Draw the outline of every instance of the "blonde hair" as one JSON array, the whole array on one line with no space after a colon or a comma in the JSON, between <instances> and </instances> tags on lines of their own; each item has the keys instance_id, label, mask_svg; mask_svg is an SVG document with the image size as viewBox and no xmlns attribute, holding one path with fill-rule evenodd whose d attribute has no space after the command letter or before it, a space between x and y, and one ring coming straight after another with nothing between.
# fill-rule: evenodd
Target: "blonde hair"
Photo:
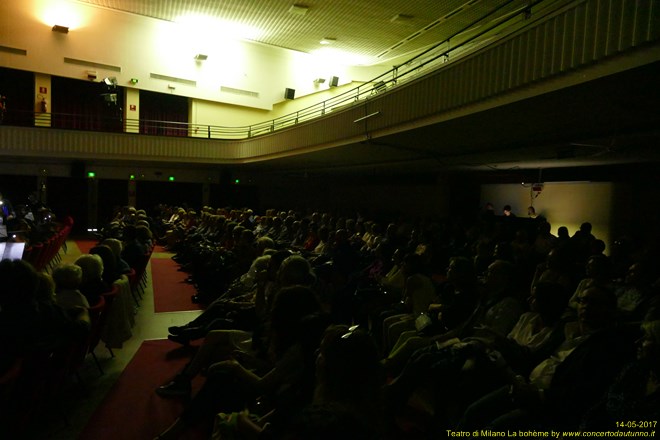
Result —
<instances>
[{"instance_id":1,"label":"blonde hair","mask_svg":"<svg viewBox=\"0 0 660 440\"><path fill-rule=\"evenodd\" d=\"M79 257L74 263L82 269L82 275L83 281L93 280L100 279L102 276L104 268L102 259L99 255L93 254L84 254Z\"/></svg>"},{"instance_id":2,"label":"blonde hair","mask_svg":"<svg viewBox=\"0 0 660 440\"><path fill-rule=\"evenodd\" d=\"M104 245L109 247L112 251L115 257L116 258L120 258L123 246L123 245L121 241L115 238L105 238L101 243L101 245Z\"/></svg>"},{"instance_id":3,"label":"blonde hair","mask_svg":"<svg viewBox=\"0 0 660 440\"><path fill-rule=\"evenodd\" d=\"M83 272L80 266L68 263L63 263L54 268L52 273L52 277L58 289L77 289L80 285L82 281Z\"/></svg>"},{"instance_id":4,"label":"blonde hair","mask_svg":"<svg viewBox=\"0 0 660 440\"><path fill-rule=\"evenodd\" d=\"M35 295L38 301L55 302L55 293L56 285L54 280L52 276L44 272L37 272L38 282L38 286Z\"/></svg>"}]
</instances>

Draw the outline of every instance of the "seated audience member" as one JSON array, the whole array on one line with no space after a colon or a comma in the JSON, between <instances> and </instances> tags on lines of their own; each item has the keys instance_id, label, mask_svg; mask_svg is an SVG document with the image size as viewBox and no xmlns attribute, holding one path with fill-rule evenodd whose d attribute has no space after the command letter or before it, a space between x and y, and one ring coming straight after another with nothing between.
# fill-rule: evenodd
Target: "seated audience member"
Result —
<instances>
[{"instance_id":1,"label":"seated audience member","mask_svg":"<svg viewBox=\"0 0 660 440\"><path fill-rule=\"evenodd\" d=\"M5 389L0 386L4 398L0 403L0 438L24 438L24 432L15 432L23 428L22 420L35 404L31 397L43 393L44 389L33 389L39 385L38 379L48 373L44 360L51 358L52 353L61 349L68 349L71 343L81 340L87 336L90 324L88 310L80 306L65 310L54 302L54 283L49 275L42 273L38 274L30 264L20 260L1 260L0 265L0 277L2 284L0 291L0 376L7 372L15 363L17 359L22 359L22 370L13 387Z\"/></svg>"},{"instance_id":2,"label":"seated audience member","mask_svg":"<svg viewBox=\"0 0 660 440\"><path fill-rule=\"evenodd\" d=\"M272 255L264 255L255 259L249 271L237 279L226 292L207 306L199 316L183 326L173 326L168 328L169 334L168 339L187 345L191 340L203 337L211 331L224 328L230 328L248 331L253 330L256 324L257 314L255 307L255 298L259 284L268 282L268 270L271 263ZM281 262L290 255L287 251L282 251L277 256L272 264L279 268Z\"/></svg>"},{"instance_id":3,"label":"seated audience member","mask_svg":"<svg viewBox=\"0 0 660 440\"><path fill-rule=\"evenodd\" d=\"M105 245L98 245L91 248L89 252L90 254L99 256L101 258L103 270L102 277L103 281L110 287L115 281L121 277L121 273L118 271L116 258L111 248Z\"/></svg>"},{"instance_id":4,"label":"seated audience member","mask_svg":"<svg viewBox=\"0 0 660 440\"><path fill-rule=\"evenodd\" d=\"M405 280L402 269L403 251L398 248L393 254L388 265L382 258L378 249L375 254L377 259L372 264L362 271L363 279L359 283L354 295L353 306L353 314L354 320L374 332L373 323L377 321L377 316L392 305L401 301ZM389 270L385 270L389 265Z\"/></svg>"},{"instance_id":5,"label":"seated audience member","mask_svg":"<svg viewBox=\"0 0 660 440\"><path fill-rule=\"evenodd\" d=\"M642 322L642 336L637 342L637 357L623 369L602 399L585 414L580 426L583 430L592 431L612 430L616 423L622 421L656 421L660 419L660 320Z\"/></svg>"},{"instance_id":6,"label":"seated audience member","mask_svg":"<svg viewBox=\"0 0 660 440\"><path fill-rule=\"evenodd\" d=\"M479 295L474 265L466 257L451 257L446 275L446 281L439 290L438 297L438 302L429 306L428 310L433 322L431 328L423 330L425 335L440 334L457 327L467 319L476 307Z\"/></svg>"},{"instance_id":7,"label":"seated audience member","mask_svg":"<svg viewBox=\"0 0 660 440\"><path fill-rule=\"evenodd\" d=\"M595 286L583 291L578 298L578 321L572 325L565 325L565 341L557 347L552 355L533 368L527 379L520 375L511 374L510 384L490 393L474 403L467 409L459 426L461 430L489 428L494 430L513 429L576 429L585 412L597 402L631 355L631 348L618 329L616 319L616 297L611 291Z\"/></svg>"},{"instance_id":8,"label":"seated audience member","mask_svg":"<svg viewBox=\"0 0 660 440\"><path fill-rule=\"evenodd\" d=\"M555 247L548 252L545 262L538 265L532 281L532 288L538 282L547 282L560 284L569 291L575 291L573 267L572 266L573 262L569 253L568 249Z\"/></svg>"},{"instance_id":9,"label":"seated audience member","mask_svg":"<svg viewBox=\"0 0 660 440\"><path fill-rule=\"evenodd\" d=\"M546 221L539 222L536 239L533 244L533 248L536 261L544 261L549 253L556 245L557 237L551 233L551 225Z\"/></svg>"},{"instance_id":10,"label":"seated audience member","mask_svg":"<svg viewBox=\"0 0 660 440\"><path fill-rule=\"evenodd\" d=\"M29 344L34 343L39 335L34 326L38 323L38 309L36 305L35 297L39 282L36 272L32 266L21 260L5 260L0 261L0 277L3 281L3 285L0 291L0 348L0 375L6 372L12 365L16 359L21 358Z\"/></svg>"},{"instance_id":11,"label":"seated audience member","mask_svg":"<svg viewBox=\"0 0 660 440\"><path fill-rule=\"evenodd\" d=\"M157 389L158 394L165 397L186 395L190 393L191 380L211 363L219 358L225 358L235 351L242 351L254 356L264 355L259 352L263 345L262 338L267 337L269 330L267 326L273 312L274 300L278 296L277 292L283 288L294 286L311 286L314 280L309 263L303 258L295 255L286 258L278 269L268 268L277 273L277 282L268 285L274 292L267 292L265 282L260 285L255 296L255 311L256 317L259 322L254 328L255 332L235 329L210 331L206 336L202 345L188 365L171 381ZM260 335L259 331L265 332L267 335ZM270 259L273 264L278 260Z\"/></svg>"},{"instance_id":12,"label":"seated audience member","mask_svg":"<svg viewBox=\"0 0 660 440\"><path fill-rule=\"evenodd\" d=\"M133 269L137 268L141 260L147 252L147 247L142 242L137 239L136 227L132 225L125 225L122 236L123 242L123 248L121 256L129 265Z\"/></svg>"},{"instance_id":13,"label":"seated audience member","mask_svg":"<svg viewBox=\"0 0 660 440\"><path fill-rule=\"evenodd\" d=\"M577 301L578 295L593 284L605 287L611 290L615 288L614 287L611 276L611 266L609 258L603 255L592 255L587 261L585 272L586 277L579 282L578 285L569 302L569 306L573 312L576 310L578 305Z\"/></svg>"},{"instance_id":14,"label":"seated audience member","mask_svg":"<svg viewBox=\"0 0 660 440\"><path fill-rule=\"evenodd\" d=\"M248 403L260 396L267 395L274 402L283 402L288 399L307 394L309 397L296 404L288 404L298 408L309 402L310 395L304 391L307 386L310 391L310 378L313 377L311 359L320 339L323 330L316 328L318 335L316 344L308 342L313 339L310 330L304 327L305 317L320 312L320 306L314 293L311 289L301 286L293 286L280 290L276 295L270 317L269 345L268 352L270 357L265 364L243 353L235 352L229 354L228 358L212 364L208 369L206 382L200 391L193 397L179 418L157 438L162 439L170 439L179 438L188 428L206 420L210 420L219 412L234 412L242 411ZM280 394L288 389L287 397Z\"/></svg>"},{"instance_id":15,"label":"seated audience member","mask_svg":"<svg viewBox=\"0 0 660 440\"><path fill-rule=\"evenodd\" d=\"M416 254L408 254L404 259L402 268L405 281L403 293L403 313L398 313L384 319L383 324L383 350L389 351L397 340L401 333L405 331L414 329L416 318L428 311L429 305L433 303L436 299L436 292L435 287L430 277L423 273L423 262L422 257Z\"/></svg>"},{"instance_id":16,"label":"seated audience member","mask_svg":"<svg viewBox=\"0 0 660 440\"><path fill-rule=\"evenodd\" d=\"M384 378L379 367L377 350L368 333L357 328L340 325L332 325L326 330L320 345L316 362L316 377L313 401L300 412L291 417L289 425L272 427L269 423L265 428L261 420L254 422L243 414L239 415L238 426L243 438L252 438L256 435L272 438L303 439L382 439L387 437L380 396L380 386Z\"/></svg>"},{"instance_id":17,"label":"seated audience member","mask_svg":"<svg viewBox=\"0 0 660 440\"><path fill-rule=\"evenodd\" d=\"M584 222L571 238L570 241L570 247L573 254L573 258L577 264L584 265L588 257L591 253L592 242L596 239L592 232L592 224L588 222Z\"/></svg>"},{"instance_id":18,"label":"seated audience member","mask_svg":"<svg viewBox=\"0 0 660 440\"><path fill-rule=\"evenodd\" d=\"M89 317L86 307L77 307L66 310L56 303L55 283L52 277L44 272L37 273L38 285L35 294L35 299L38 305L40 326L39 347L46 350L53 350L65 347L73 341L79 341L88 334L90 323Z\"/></svg>"},{"instance_id":19,"label":"seated audience member","mask_svg":"<svg viewBox=\"0 0 660 440\"><path fill-rule=\"evenodd\" d=\"M624 284L616 288L615 292L617 296L617 306L623 320L631 322L640 322L645 320L647 313L660 305L660 291L652 285L657 276L651 267L649 261L644 260L632 264L629 268L625 278Z\"/></svg>"},{"instance_id":20,"label":"seated audience member","mask_svg":"<svg viewBox=\"0 0 660 440\"><path fill-rule=\"evenodd\" d=\"M416 351L400 374L385 388L391 405L396 408L405 404L412 393L420 386L435 391L430 397L437 411L442 411L447 418L456 417L456 412L486 391L502 384L502 378L509 375L507 371L512 370L519 374L529 374L533 366L551 354L563 339L563 325L560 318L566 306L568 295L562 287L555 284L539 283L528 299L530 311L522 314L513 328L506 337L484 326L476 329L472 335L450 344Z\"/></svg>"},{"instance_id":21,"label":"seated audience member","mask_svg":"<svg viewBox=\"0 0 660 440\"><path fill-rule=\"evenodd\" d=\"M147 224L141 223L143 224L136 224L135 233L136 231L136 237L137 241L141 243L148 251L153 245L153 235Z\"/></svg>"},{"instance_id":22,"label":"seated audience member","mask_svg":"<svg viewBox=\"0 0 660 440\"><path fill-rule=\"evenodd\" d=\"M482 293L471 315L463 322L446 332L431 336L416 335L416 332L404 333L398 341L394 348L383 362L388 371L397 375L414 352L419 349L427 347L432 351L443 345L478 333L482 328L487 327L489 333L494 332L501 335L507 335L513 328L523 311L522 305L518 299L518 293L514 286L515 268L512 263L501 260L497 260L490 265L487 274Z\"/></svg>"},{"instance_id":23,"label":"seated audience member","mask_svg":"<svg viewBox=\"0 0 660 440\"><path fill-rule=\"evenodd\" d=\"M94 305L98 303L102 294L111 290L111 284L108 284L103 278L104 267L103 262L100 256L95 254L82 254L74 263L82 269L82 279L79 288L80 292L84 295L90 305Z\"/></svg>"},{"instance_id":24,"label":"seated audience member","mask_svg":"<svg viewBox=\"0 0 660 440\"><path fill-rule=\"evenodd\" d=\"M115 262L116 272L119 274L126 274L130 273L131 269L129 265L121 256L123 248L122 242L118 239L114 238L106 238L99 244L109 247L112 251L115 258Z\"/></svg>"},{"instance_id":25,"label":"seated audience member","mask_svg":"<svg viewBox=\"0 0 660 440\"><path fill-rule=\"evenodd\" d=\"M66 309L70 309L76 307L90 308L90 304L86 297L80 292L79 288L82 282L83 272L80 266L73 264L63 263L54 268L52 275L56 285L56 298L58 305Z\"/></svg>"}]
</instances>

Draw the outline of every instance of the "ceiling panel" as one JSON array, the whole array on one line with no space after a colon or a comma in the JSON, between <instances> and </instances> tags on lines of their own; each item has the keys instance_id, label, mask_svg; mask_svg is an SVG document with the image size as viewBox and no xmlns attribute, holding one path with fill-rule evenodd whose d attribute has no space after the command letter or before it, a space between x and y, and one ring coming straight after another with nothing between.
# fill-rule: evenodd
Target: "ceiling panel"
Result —
<instances>
[{"instance_id":1,"label":"ceiling panel","mask_svg":"<svg viewBox=\"0 0 660 440\"><path fill-rule=\"evenodd\" d=\"M470 25L494 11L484 23L497 23L501 18L522 10L529 2L521 0L381 0L377 1L333 0L311 0L300 2L297 6L306 8L307 12L302 15L291 12L294 1L284 0L79 0L84 3L174 22L178 16L197 14L260 29L263 34L254 41L307 53L321 48L320 41L326 37L336 38L332 48L370 59L370 63L385 63L394 58L412 54L440 42L470 27L477 30L484 24L475 27Z\"/></svg>"}]
</instances>

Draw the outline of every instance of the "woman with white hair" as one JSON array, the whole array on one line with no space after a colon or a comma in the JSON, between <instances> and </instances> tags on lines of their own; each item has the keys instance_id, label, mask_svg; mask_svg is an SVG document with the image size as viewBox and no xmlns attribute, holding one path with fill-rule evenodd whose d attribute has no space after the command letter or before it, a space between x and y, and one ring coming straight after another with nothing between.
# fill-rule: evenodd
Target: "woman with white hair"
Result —
<instances>
[{"instance_id":1,"label":"woman with white hair","mask_svg":"<svg viewBox=\"0 0 660 440\"><path fill-rule=\"evenodd\" d=\"M104 269L103 261L99 255L93 254L83 254L75 261L75 265L79 266L82 270L82 281L79 288L81 292L87 299L90 305L97 304L102 294L111 290L111 287L104 281L102 277Z\"/></svg>"},{"instance_id":2,"label":"woman with white hair","mask_svg":"<svg viewBox=\"0 0 660 440\"><path fill-rule=\"evenodd\" d=\"M122 274L128 274L131 270L130 266L121 256L123 248L123 244L119 239L113 238L106 238L99 244L107 246L111 249L115 257L116 261L116 267L117 273Z\"/></svg>"},{"instance_id":3,"label":"woman with white hair","mask_svg":"<svg viewBox=\"0 0 660 440\"><path fill-rule=\"evenodd\" d=\"M52 273L52 277L56 285L56 303L65 309L70 309L80 307L89 308L90 304L84 295L80 292L79 288L82 281L82 269L75 264L63 263L54 268Z\"/></svg>"}]
</instances>

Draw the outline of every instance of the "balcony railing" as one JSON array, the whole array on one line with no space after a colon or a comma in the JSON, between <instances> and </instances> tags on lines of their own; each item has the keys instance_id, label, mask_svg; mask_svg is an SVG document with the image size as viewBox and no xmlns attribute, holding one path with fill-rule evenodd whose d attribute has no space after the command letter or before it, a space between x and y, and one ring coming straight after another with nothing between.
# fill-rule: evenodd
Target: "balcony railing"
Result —
<instances>
[{"instance_id":1,"label":"balcony railing","mask_svg":"<svg viewBox=\"0 0 660 440\"><path fill-rule=\"evenodd\" d=\"M458 30L446 39L400 65L356 87L306 108L271 120L245 126L231 127L214 125L139 119L123 119L119 117L106 117L76 114L17 112L6 114L3 122L8 125L36 126L96 131L136 133L150 135L175 136L214 139L247 139L267 134L315 119L374 98L394 88L439 68L452 59L474 52L486 44L492 42L493 36L501 38L525 26L525 22L532 8L543 2L543 0L528 2L510 0L489 11L476 20ZM550 3L562 3L562 0Z\"/></svg>"}]
</instances>

